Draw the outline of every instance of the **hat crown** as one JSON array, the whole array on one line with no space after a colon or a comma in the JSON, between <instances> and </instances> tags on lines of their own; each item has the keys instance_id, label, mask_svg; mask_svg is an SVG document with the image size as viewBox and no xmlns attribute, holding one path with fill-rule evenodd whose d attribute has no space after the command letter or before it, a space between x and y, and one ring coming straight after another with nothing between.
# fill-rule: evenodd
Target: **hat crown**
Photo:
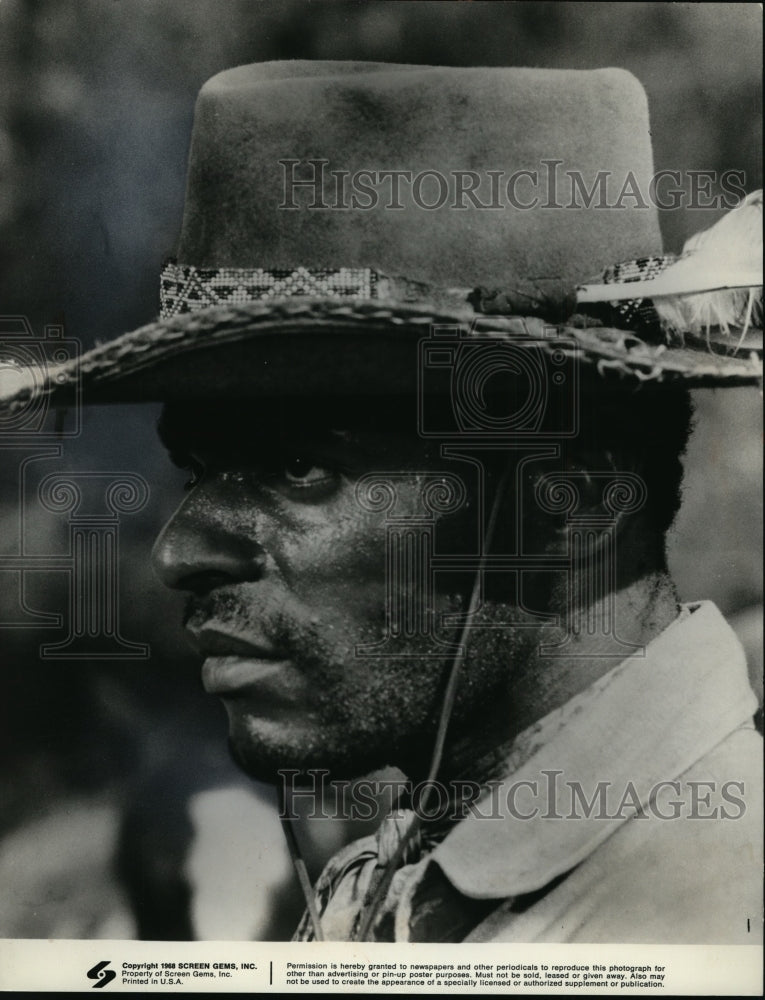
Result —
<instances>
[{"instance_id":1,"label":"hat crown","mask_svg":"<svg viewBox=\"0 0 765 1000\"><path fill-rule=\"evenodd\" d=\"M198 98L190 155L186 206L177 257L181 264L198 267L295 269L368 268L440 287L509 286L548 279L575 285L615 260L662 251L656 209L626 200L621 208L594 210L587 197L616 199L630 176L645 198L653 171L647 104L642 87L629 72L613 69L586 71L508 68L462 68L370 63L297 61L262 63L228 70L207 81Z\"/></svg>"}]
</instances>

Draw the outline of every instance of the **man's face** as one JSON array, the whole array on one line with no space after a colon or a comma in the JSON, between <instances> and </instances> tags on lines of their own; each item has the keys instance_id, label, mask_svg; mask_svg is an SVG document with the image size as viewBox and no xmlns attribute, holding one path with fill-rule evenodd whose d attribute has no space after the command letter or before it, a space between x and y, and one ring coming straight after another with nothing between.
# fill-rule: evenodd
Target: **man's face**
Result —
<instances>
[{"instance_id":1,"label":"man's face","mask_svg":"<svg viewBox=\"0 0 765 1000\"><path fill-rule=\"evenodd\" d=\"M273 780L278 768L328 767L335 775L353 776L392 763L412 772L427 767L451 656L435 656L432 637L402 638L383 655L359 655L357 647L380 642L387 634L389 599L386 587L387 513L363 508L355 486L364 474L395 472L396 516L409 517L423 513L423 488L436 471L460 467L443 459L414 433L374 428L374 420L337 429L318 412L234 407L199 416L199 410L174 406L164 411L162 435L175 461L191 468L195 483L154 546L155 569L166 585L190 592L185 624L205 658L202 673L205 690L221 697L229 715L231 747L237 760L252 776ZM506 708L512 646L504 629L475 632L464 668L450 732L457 738L485 733ZM437 527L440 550L457 550L474 531L475 505L469 493L460 511L442 516ZM431 603L437 613L461 611L468 605L471 575L437 579ZM419 584L399 575L397 585L422 602ZM480 614L489 621L500 612L487 600ZM439 634L455 639L455 626Z\"/></svg>"}]
</instances>

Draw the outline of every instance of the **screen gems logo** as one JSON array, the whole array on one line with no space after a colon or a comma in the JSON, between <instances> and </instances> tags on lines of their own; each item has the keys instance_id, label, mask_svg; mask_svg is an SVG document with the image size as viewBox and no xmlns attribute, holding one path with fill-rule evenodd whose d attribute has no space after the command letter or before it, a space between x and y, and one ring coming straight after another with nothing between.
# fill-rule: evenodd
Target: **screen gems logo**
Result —
<instances>
[{"instance_id":1,"label":"screen gems logo","mask_svg":"<svg viewBox=\"0 0 765 1000\"><path fill-rule=\"evenodd\" d=\"M106 968L110 963L107 961L101 961L89 970L86 974L89 979L97 980L93 984L92 988L102 988L106 986L116 978L116 971Z\"/></svg>"}]
</instances>

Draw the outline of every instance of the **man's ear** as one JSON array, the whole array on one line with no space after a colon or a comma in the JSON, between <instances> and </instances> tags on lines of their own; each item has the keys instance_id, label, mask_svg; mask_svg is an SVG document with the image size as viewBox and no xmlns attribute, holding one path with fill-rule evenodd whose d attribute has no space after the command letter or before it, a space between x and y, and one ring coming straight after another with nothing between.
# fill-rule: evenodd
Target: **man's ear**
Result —
<instances>
[{"instance_id":1,"label":"man's ear","mask_svg":"<svg viewBox=\"0 0 765 1000\"><path fill-rule=\"evenodd\" d=\"M646 483L634 467L629 468L610 451L580 451L566 455L558 470L540 467L534 470L535 479L533 486L535 500L541 514L552 514L547 551L550 555L562 555L569 550L572 531L577 531L581 538L586 538L591 557L595 557L607 536L612 540L621 536L630 520L630 516L642 508L647 497Z\"/></svg>"}]
</instances>

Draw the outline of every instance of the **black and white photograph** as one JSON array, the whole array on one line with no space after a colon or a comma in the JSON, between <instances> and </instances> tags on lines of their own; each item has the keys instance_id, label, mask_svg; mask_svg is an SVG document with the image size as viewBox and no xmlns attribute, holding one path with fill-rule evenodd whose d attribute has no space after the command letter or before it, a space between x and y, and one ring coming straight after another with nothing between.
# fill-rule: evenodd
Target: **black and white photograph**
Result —
<instances>
[{"instance_id":1,"label":"black and white photograph","mask_svg":"<svg viewBox=\"0 0 765 1000\"><path fill-rule=\"evenodd\" d=\"M523 2L447 0L0 0L0 801L0 990L144 992L761 995L763 915L762 254L762 6L753 4Z\"/></svg>"}]
</instances>

